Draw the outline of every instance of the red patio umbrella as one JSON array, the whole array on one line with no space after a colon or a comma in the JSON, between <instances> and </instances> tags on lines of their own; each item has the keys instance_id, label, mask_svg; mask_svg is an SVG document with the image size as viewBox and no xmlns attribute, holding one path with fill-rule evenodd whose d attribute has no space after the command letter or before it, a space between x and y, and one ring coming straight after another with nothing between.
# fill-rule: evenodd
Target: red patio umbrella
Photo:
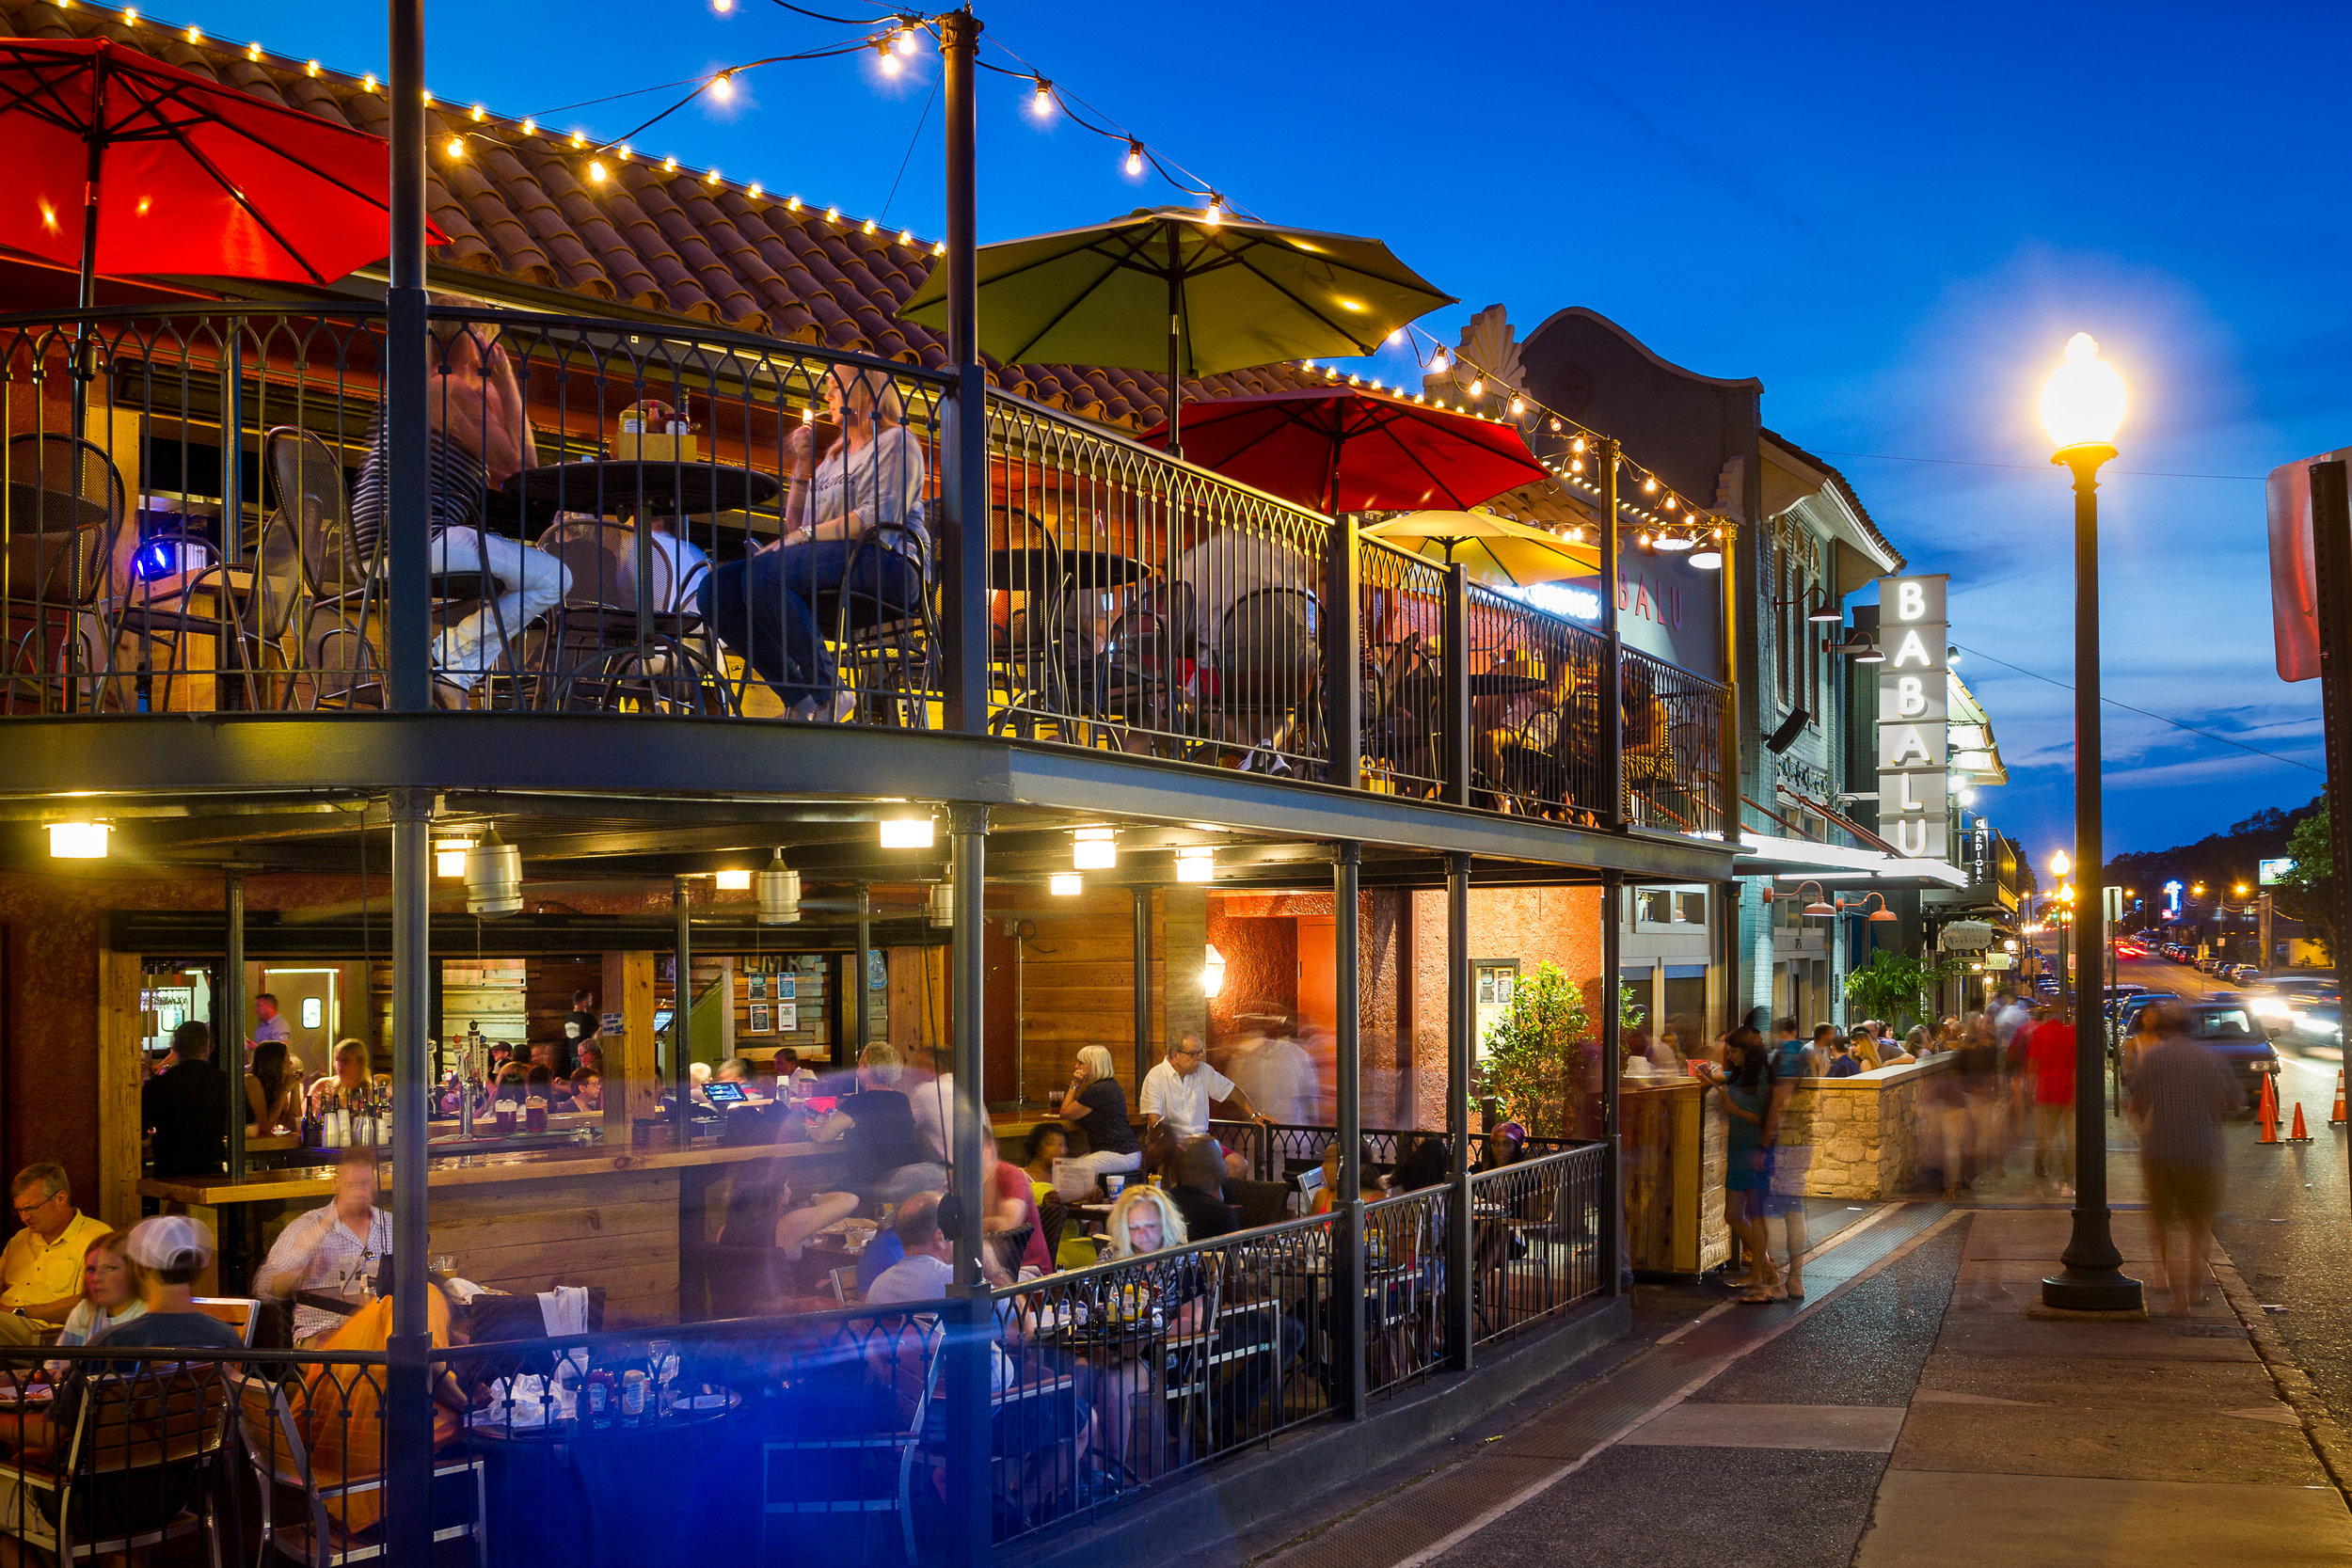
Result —
<instances>
[{"instance_id":1,"label":"red patio umbrella","mask_svg":"<svg viewBox=\"0 0 2352 1568\"><path fill-rule=\"evenodd\" d=\"M194 274L325 284L388 254L389 161L384 140L255 97L105 40L0 39L0 244L80 271L80 304L91 305L96 275Z\"/></svg>"},{"instance_id":2,"label":"red patio umbrella","mask_svg":"<svg viewBox=\"0 0 2352 1568\"><path fill-rule=\"evenodd\" d=\"M1357 388L1332 387L1222 399L1188 400L1183 407L1184 458L1273 494L1326 513L1422 509L1466 510L1513 487L1549 477L1514 426ZM1142 435L1146 443L1166 446L1168 427L1164 423Z\"/></svg>"}]
</instances>

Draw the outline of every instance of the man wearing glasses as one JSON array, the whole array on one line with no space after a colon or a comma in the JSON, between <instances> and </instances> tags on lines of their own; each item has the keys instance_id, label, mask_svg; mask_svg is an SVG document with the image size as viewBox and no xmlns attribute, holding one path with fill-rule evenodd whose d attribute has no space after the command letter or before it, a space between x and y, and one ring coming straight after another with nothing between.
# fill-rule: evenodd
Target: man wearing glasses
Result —
<instances>
[{"instance_id":1,"label":"man wearing glasses","mask_svg":"<svg viewBox=\"0 0 2352 1568\"><path fill-rule=\"evenodd\" d=\"M18 1345L36 1343L43 1324L61 1324L80 1298L84 1259L89 1244L110 1228L103 1221L76 1210L71 1200L67 1172L57 1164L39 1162L19 1172L12 1186L12 1204L22 1227L0 1251L0 1344Z\"/></svg>"},{"instance_id":2,"label":"man wearing glasses","mask_svg":"<svg viewBox=\"0 0 2352 1568\"><path fill-rule=\"evenodd\" d=\"M1140 1086L1138 1107L1146 1120L1146 1133L1163 1124L1180 1142L1207 1133L1211 1102L1225 1101L1237 1117L1270 1126L1266 1117L1257 1111L1244 1092L1229 1079L1204 1062L1205 1049L1199 1035L1188 1031L1145 1076Z\"/></svg>"}]
</instances>

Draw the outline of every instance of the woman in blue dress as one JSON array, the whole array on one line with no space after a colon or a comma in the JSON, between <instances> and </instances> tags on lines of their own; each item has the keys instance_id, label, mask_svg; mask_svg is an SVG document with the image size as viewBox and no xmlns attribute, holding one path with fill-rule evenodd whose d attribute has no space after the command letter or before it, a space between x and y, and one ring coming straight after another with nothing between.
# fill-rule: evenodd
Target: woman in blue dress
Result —
<instances>
[{"instance_id":1,"label":"woman in blue dress","mask_svg":"<svg viewBox=\"0 0 2352 1568\"><path fill-rule=\"evenodd\" d=\"M1749 1305L1786 1299L1785 1288L1768 1255L1763 1214L1772 1185L1771 1150L1766 1132L1775 1079L1769 1050L1755 1028L1742 1026L1726 1038L1724 1067L1708 1070L1705 1081L1723 1089L1730 1120L1724 1218L1749 1259L1749 1275L1728 1282L1745 1288L1737 1300Z\"/></svg>"}]
</instances>

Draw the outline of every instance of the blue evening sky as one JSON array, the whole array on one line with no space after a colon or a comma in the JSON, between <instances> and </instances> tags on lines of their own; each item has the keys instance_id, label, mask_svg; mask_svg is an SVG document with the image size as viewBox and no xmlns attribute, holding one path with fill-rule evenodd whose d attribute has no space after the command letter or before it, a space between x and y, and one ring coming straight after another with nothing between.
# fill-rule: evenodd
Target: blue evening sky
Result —
<instances>
[{"instance_id":1,"label":"blue evening sky","mask_svg":"<svg viewBox=\"0 0 2352 1568\"><path fill-rule=\"evenodd\" d=\"M2107 694L2301 763L2271 761L2109 707L2106 725L2110 850L2179 843L2320 789L2317 689L2279 683L2271 657L2261 475L2279 463L2352 442L2347 220L2339 167L2352 112L2342 80L2352 31L2343 7L2028 6L1313 6L1201 0L1179 8L988 0L986 58L1033 67L1264 218L1377 236L1464 303L1424 323L1450 341L1468 312L1500 301L1523 335L1560 307L1591 306L1694 371L1762 379L1768 424L1840 467L1915 569L1950 571L1955 641L2063 682L2072 678L2070 500L2035 419L2035 394L2072 331L2092 331L2135 398L2104 501ZM437 94L610 138L675 99L672 92L566 110L563 106L861 35L757 0L719 15L700 0L510 0L492 6L428 4L430 85ZM727 115L692 106L638 138L637 147L935 237L941 222L936 60L928 49L892 79L868 55L766 68ZM1125 146L1025 114L1026 84L990 78L980 99L982 240L1073 226L1179 196L1119 171ZM1974 656L1962 668L1992 712L2014 782L1985 803L2040 861L2068 830L2072 750L2070 694ZM158 18L356 71L386 71L382 6L169 0ZM1414 373L1400 350L1376 370L1392 384ZM877 14L836 0L808 8L852 19Z\"/></svg>"}]
</instances>

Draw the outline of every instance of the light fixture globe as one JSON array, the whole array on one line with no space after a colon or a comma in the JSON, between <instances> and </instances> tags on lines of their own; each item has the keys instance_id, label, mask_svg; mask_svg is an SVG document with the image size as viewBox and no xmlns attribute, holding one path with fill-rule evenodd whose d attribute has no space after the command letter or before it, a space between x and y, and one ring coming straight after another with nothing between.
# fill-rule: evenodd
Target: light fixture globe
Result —
<instances>
[{"instance_id":1,"label":"light fixture globe","mask_svg":"<svg viewBox=\"0 0 2352 1568\"><path fill-rule=\"evenodd\" d=\"M2053 853L2048 862L2048 868L2053 876L2062 880L2072 869L2072 862L2068 854L2061 850Z\"/></svg>"},{"instance_id":2,"label":"light fixture globe","mask_svg":"<svg viewBox=\"0 0 2352 1568\"><path fill-rule=\"evenodd\" d=\"M2068 341L2063 361L2044 388L2040 407L2045 432L2059 450L2110 446L2127 407L2127 393L2118 371L2099 357L2097 343L2088 333L2077 333Z\"/></svg>"}]
</instances>

